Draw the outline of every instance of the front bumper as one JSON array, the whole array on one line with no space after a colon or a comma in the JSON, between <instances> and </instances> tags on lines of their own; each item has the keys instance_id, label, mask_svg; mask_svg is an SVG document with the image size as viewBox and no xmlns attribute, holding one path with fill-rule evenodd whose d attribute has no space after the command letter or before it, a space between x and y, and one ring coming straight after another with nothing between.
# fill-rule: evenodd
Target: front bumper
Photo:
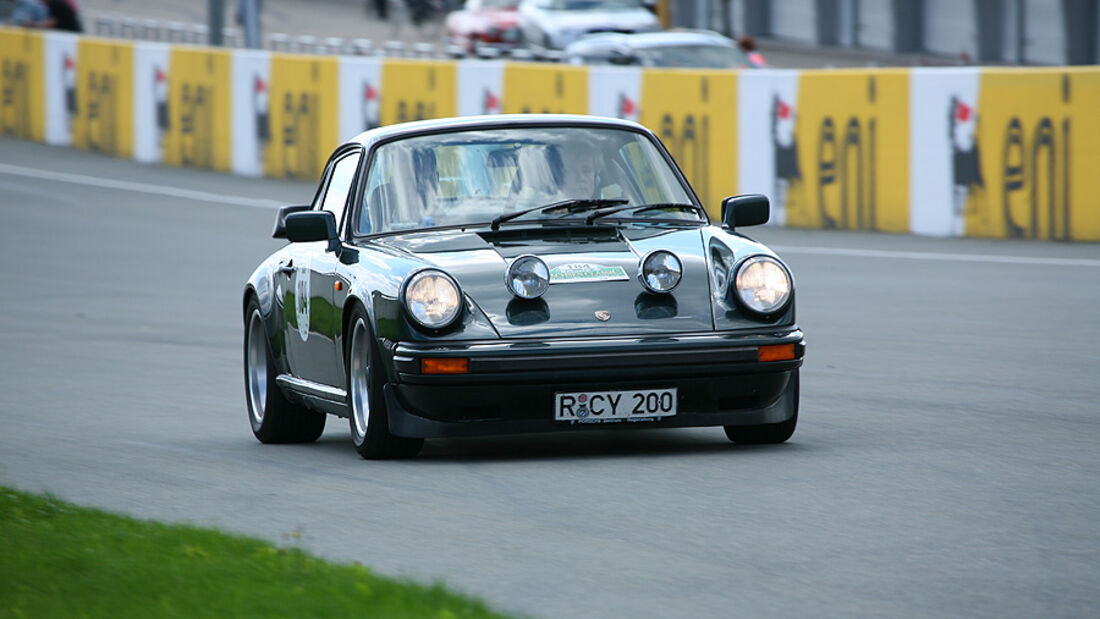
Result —
<instances>
[{"instance_id":1,"label":"front bumper","mask_svg":"<svg viewBox=\"0 0 1100 619\"><path fill-rule=\"evenodd\" d=\"M389 342L393 370L385 390L391 432L399 436L424 438L555 431L586 428L631 427L676 427L782 423L798 412L798 375L805 349L803 334L797 329L751 333L715 333L596 339L485 342L438 346ZM648 389L677 387L677 415L654 421L611 424L573 424L554 420L554 393L575 391ZM423 358L468 358L468 374L429 375L419 372ZM794 359L760 363L757 352L760 345L794 344Z\"/></svg>"}]
</instances>

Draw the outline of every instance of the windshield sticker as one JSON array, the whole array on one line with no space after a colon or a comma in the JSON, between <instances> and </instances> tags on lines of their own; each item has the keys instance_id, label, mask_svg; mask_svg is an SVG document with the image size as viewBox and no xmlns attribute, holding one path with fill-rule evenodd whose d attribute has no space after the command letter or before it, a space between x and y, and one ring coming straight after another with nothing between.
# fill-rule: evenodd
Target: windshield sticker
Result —
<instances>
[{"instance_id":1,"label":"windshield sticker","mask_svg":"<svg viewBox=\"0 0 1100 619\"><path fill-rule=\"evenodd\" d=\"M626 280L630 279L625 270L620 266L609 266L586 263L570 263L556 266L550 270L550 283L575 283L603 281Z\"/></svg>"}]
</instances>

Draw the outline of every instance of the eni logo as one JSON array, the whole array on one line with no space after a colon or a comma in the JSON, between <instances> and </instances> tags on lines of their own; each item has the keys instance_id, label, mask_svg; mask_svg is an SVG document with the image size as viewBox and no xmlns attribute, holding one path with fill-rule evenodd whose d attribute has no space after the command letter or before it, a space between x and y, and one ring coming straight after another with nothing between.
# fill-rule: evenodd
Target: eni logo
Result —
<instances>
[{"instance_id":1,"label":"eni logo","mask_svg":"<svg viewBox=\"0 0 1100 619\"><path fill-rule=\"evenodd\" d=\"M22 62L4 59L0 73L0 129L4 134L26 139L31 136L30 109L30 91L27 66Z\"/></svg>"},{"instance_id":2,"label":"eni logo","mask_svg":"<svg viewBox=\"0 0 1100 619\"><path fill-rule=\"evenodd\" d=\"M117 151L117 104L116 77L113 73L92 71L88 73L85 84L87 93L84 119L85 142L90 150L114 155Z\"/></svg>"}]
</instances>

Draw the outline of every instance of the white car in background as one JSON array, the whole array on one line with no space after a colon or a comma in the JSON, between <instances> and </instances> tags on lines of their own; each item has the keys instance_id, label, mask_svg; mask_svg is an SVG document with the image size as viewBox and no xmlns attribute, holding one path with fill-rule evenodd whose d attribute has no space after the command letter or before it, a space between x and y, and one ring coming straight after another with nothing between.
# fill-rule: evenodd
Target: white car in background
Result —
<instances>
[{"instance_id":1,"label":"white car in background","mask_svg":"<svg viewBox=\"0 0 1100 619\"><path fill-rule=\"evenodd\" d=\"M626 35L614 33L605 33L590 35L568 45L564 51L564 61L571 64L640 66L647 67L724 69L757 68L766 66L762 55L754 51L747 52L736 42L714 31L676 29L667 31Z\"/></svg>"},{"instance_id":2,"label":"white car in background","mask_svg":"<svg viewBox=\"0 0 1100 619\"><path fill-rule=\"evenodd\" d=\"M651 32L660 30L661 26L656 16L644 5L642 0L522 0L520 7L520 26L526 43L535 50L561 50L574 41L588 34L606 32L622 33Z\"/></svg>"}]
</instances>

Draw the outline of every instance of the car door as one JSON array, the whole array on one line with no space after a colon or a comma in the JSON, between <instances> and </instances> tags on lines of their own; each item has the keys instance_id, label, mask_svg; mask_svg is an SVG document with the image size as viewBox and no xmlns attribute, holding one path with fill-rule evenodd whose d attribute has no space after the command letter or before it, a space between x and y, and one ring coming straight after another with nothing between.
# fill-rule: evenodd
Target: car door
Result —
<instances>
[{"instance_id":1,"label":"car door","mask_svg":"<svg viewBox=\"0 0 1100 619\"><path fill-rule=\"evenodd\" d=\"M288 328L287 337L288 356L293 374L302 379L330 386L343 386L342 367L340 309L334 305L339 258L336 252L327 251L327 242L296 244L291 285L294 295L294 307L287 305L287 311L294 313L296 328ZM345 214L351 188L355 180L361 156L361 148L339 150L328 165L322 187L313 201L313 210L328 210L334 214L341 235L346 225Z\"/></svg>"}]
</instances>

